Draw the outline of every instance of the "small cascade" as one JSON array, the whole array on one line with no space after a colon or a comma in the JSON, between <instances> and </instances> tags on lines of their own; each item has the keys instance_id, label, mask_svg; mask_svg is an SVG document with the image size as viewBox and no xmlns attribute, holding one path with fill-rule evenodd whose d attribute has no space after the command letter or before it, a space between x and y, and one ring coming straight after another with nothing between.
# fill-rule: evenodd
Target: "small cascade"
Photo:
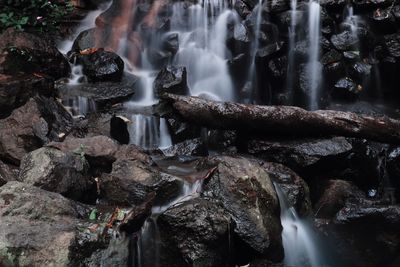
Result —
<instances>
[{"instance_id":1,"label":"small cascade","mask_svg":"<svg viewBox=\"0 0 400 267\"><path fill-rule=\"evenodd\" d=\"M318 109L318 91L321 84L322 70L321 63L320 65L319 61L320 46L319 48L320 40L320 16L321 8L318 2L314 0L310 0L309 4L308 25L309 42L308 61L307 71L309 84L309 106L310 110L314 110Z\"/></svg>"},{"instance_id":2,"label":"small cascade","mask_svg":"<svg viewBox=\"0 0 400 267\"><path fill-rule=\"evenodd\" d=\"M109 3L105 3L101 5L100 5L99 9L89 12L86 17L82 20L77 28L71 36L66 40L65 40L58 44L58 49L61 53L66 54L72 49L73 43L76 38L82 31L95 27L95 21L96 19L99 15L110 7L112 3L112 1L107 2Z\"/></svg>"},{"instance_id":3,"label":"small cascade","mask_svg":"<svg viewBox=\"0 0 400 267\"><path fill-rule=\"evenodd\" d=\"M83 68L81 65L73 64L71 66L71 76L68 80L67 84L71 86L73 86L81 84L85 79L85 75L83 73Z\"/></svg>"},{"instance_id":4,"label":"small cascade","mask_svg":"<svg viewBox=\"0 0 400 267\"><path fill-rule=\"evenodd\" d=\"M171 24L171 32L178 32L180 37L179 42L179 49L173 61L174 65L179 65L186 66L188 71L188 82L191 95L204 95L209 98L217 100L231 101L235 99L232 81L228 71L227 62L227 49L225 43L227 36L227 29L228 23L236 20L237 13L226 8L229 6L225 0L204 0L199 3L186 8L184 3L175 3L173 7L173 14Z\"/></svg>"},{"instance_id":5,"label":"small cascade","mask_svg":"<svg viewBox=\"0 0 400 267\"><path fill-rule=\"evenodd\" d=\"M359 21L359 17L355 15L354 14L353 6L350 4L348 4L345 9L343 17L344 17L343 25L348 26L354 38L358 38L357 28L358 28Z\"/></svg>"},{"instance_id":6,"label":"small cascade","mask_svg":"<svg viewBox=\"0 0 400 267\"><path fill-rule=\"evenodd\" d=\"M259 48L259 39L260 31L262 16L262 0L259 0L257 6L255 7L257 11L256 15L254 33L254 40L252 43L252 48L250 52L251 53L251 57L249 69L247 75L247 80L246 84L251 88L251 94L249 97L249 102L253 102L256 101L257 90L257 86L256 63L256 55Z\"/></svg>"},{"instance_id":7,"label":"small cascade","mask_svg":"<svg viewBox=\"0 0 400 267\"><path fill-rule=\"evenodd\" d=\"M198 196L201 190L202 182L200 179L192 183L184 181L183 182L180 195L171 201L165 204L152 207L152 214L146 221L140 232L136 242L136 250L134 254L134 259L131 261L134 262L134 267L145 267L150 266L155 267L160 266L160 249L161 245L160 234L157 224L157 220L158 216L170 208L183 202L189 200L194 197Z\"/></svg>"},{"instance_id":8,"label":"small cascade","mask_svg":"<svg viewBox=\"0 0 400 267\"><path fill-rule=\"evenodd\" d=\"M166 121L166 119L162 118L160 118L160 123L159 127L160 131L160 137L159 148L161 149L165 149L171 146L172 146L172 142L171 137L169 133L168 128Z\"/></svg>"},{"instance_id":9,"label":"small cascade","mask_svg":"<svg viewBox=\"0 0 400 267\"><path fill-rule=\"evenodd\" d=\"M292 98L293 92L293 85L295 77L294 78L295 70L295 55L294 50L296 39L296 35L297 7L297 0L291 0L291 24L288 33L289 33L288 54L287 78L287 90Z\"/></svg>"},{"instance_id":10,"label":"small cascade","mask_svg":"<svg viewBox=\"0 0 400 267\"><path fill-rule=\"evenodd\" d=\"M321 253L318 249L316 242L316 239L311 229L305 220L300 219L294 207L289 205L287 198L279 185L274 183L275 188L278 196L281 209L281 223L283 228L282 233L282 240L285 254L284 261L288 266L297 267L320 267L324 265L321 259Z\"/></svg>"}]
</instances>

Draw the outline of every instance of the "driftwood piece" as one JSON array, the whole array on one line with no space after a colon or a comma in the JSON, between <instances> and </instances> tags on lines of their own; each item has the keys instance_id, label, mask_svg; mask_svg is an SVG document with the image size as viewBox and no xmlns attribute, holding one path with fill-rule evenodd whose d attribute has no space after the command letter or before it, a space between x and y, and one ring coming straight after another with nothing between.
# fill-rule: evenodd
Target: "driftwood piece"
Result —
<instances>
[{"instance_id":1,"label":"driftwood piece","mask_svg":"<svg viewBox=\"0 0 400 267\"><path fill-rule=\"evenodd\" d=\"M376 117L361 115L349 112L326 110L308 111L298 107L290 106L267 106L251 105L228 102L220 102L208 100L196 97L192 97L169 94L164 94L161 99L172 106L173 110L177 113L185 120L189 122L211 128L222 129L233 129L257 133L274 134L298 136L339 136L363 138L386 143L400 143L400 121L384 116Z\"/></svg>"}]
</instances>

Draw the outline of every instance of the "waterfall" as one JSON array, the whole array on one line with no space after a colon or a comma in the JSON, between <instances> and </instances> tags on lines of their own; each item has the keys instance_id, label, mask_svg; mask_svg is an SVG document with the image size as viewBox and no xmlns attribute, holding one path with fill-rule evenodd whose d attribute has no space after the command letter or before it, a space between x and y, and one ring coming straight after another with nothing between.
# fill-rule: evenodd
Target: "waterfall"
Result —
<instances>
[{"instance_id":1,"label":"waterfall","mask_svg":"<svg viewBox=\"0 0 400 267\"><path fill-rule=\"evenodd\" d=\"M320 49L319 47L320 39L320 16L321 8L318 2L314 0L310 0L309 5L308 23L309 45L307 70L309 85L309 106L310 110L318 109L318 91L321 83L322 69L319 60L318 62Z\"/></svg>"},{"instance_id":2,"label":"waterfall","mask_svg":"<svg viewBox=\"0 0 400 267\"><path fill-rule=\"evenodd\" d=\"M235 99L232 81L228 71L227 62L227 49L225 44L227 36L227 26L230 21L236 21L237 14L233 11L228 9L226 1L220 0L204 0L198 4L193 5L187 9L183 3L175 3L173 7L173 15L171 23L171 32L179 32L179 50L173 61L174 64L186 66L188 73L188 83L190 90L190 94L195 96L202 95L215 100L231 101Z\"/></svg>"},{"instance_id":3,"label":"waterfall","mask_svg":"<svg viewBox=\"0 0 400 267\"><path fill-rule=\"evenodd\" d=\"M188 200L199 195L202 184L202 180L198 180L192 183L183 181L180 194L174 199L162 205L152 207L152 214L146 221L139 234L139 236L136 242L136 250L134 254L134 259L131 261L135 263L134 267L150 266L155 267L160 266L160 233L158 228L157 221L158 216L173 206Z\"/></svg>"},{"instance_id":4,"label":"waterfall","mask_svg":"<svg viewBox=\"0 0 400 267\"><path fill-rule=\"evenodd\" d=\"M289 30L289 44L288 42L289 47L288 56L287 77L287 91L288 91L291 98L292 98L293 92L293 87L295 68L294 63L295 65L295 55L294 50L296 39L296 34L297 4L297 0L291 0L291 24Z\"/></svg>"},{"instance_id":5,"label":"waterfall","mask_svg":"<svg viewBox=\"0 0 400 267\"><path fill-rule=\"evenodd\" d=\"M310 228L304 220L300 219L294 207L289 205L287 198L279 185L274 183L275 188L278 196L281 209L281 223L283 228L282 233L282 240L285 254L284 261L288 266L295 267L302 267L306 266L315 267L321 267L322 265L321 255L316 244L314 235Z\"/></svg>"},{"instance_id":6,"label":"waterfall","mask_svg":"<svg viewBox=\"0 0 400 267\"><path fill-rule=\"evenodd\" d=\"M251 61L248 73L247 74L247 84L249 84L252 89L251 92L250 98L250 102L254 102L256 101L257 91L258 90L257 81L256 69L255 65L256 55L259 48L259 39L260 31L262 16L262 0L258 0L258 4L255 8L257 9L254 32L254 40L252 44L252 48L250 52L251 54Z\"/></svg>"}]
</instances>

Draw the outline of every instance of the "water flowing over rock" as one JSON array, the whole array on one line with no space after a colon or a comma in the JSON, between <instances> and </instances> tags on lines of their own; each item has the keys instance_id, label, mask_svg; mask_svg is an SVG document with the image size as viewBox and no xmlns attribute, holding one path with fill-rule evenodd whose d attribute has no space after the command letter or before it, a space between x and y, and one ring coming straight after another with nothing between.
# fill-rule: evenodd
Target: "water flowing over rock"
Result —
<instances>
[{"instance_id":1,"label":"water flowing over rock","mask_svg":"<svg viewBox=\"0 0 400 267\"><path fill-rule=\"evenodd\" d=\"M159 72L154 82L154 88L156 93L160 95L165 92L170 93L177 94L186 95L188 90L187 85L187 73L185 67L166 67Z\"/></svg>"},{"instance_id":2,"label":"water flowing over rock","mask_svg":"<svg viewBox=\"0 0 400 267\"><path fill-rule=\"evenodd\" d=\"M280 232L281 232L281 227L279 223L279 207L276 193L268 175L257 163L243 158L222 157L210 158L208 164L217 166L217 170L204 185L202 195L206 198L221 203L231 216L235 224L233 231L239 243L240 250L248 252L241 255L237 255L239 262L247 260L248 255L256 255L274 260L280 260L283 255Z\"/></svg>"},{"instance_id":3,"label":"water flowing over rock","mask_svg":"<svg viewBox=\"0 0 400 267\"><path fill-rule=\"evenodd\" d=\"M100 49L95 52L88 54L84 54L78 57L78 63L83 64L83 72L91 82L110 81L117 82L121 80L123 74L124 68L124 63L122 59L116 54L112 52L106 51Z\"/></svg>"}]
</instances>

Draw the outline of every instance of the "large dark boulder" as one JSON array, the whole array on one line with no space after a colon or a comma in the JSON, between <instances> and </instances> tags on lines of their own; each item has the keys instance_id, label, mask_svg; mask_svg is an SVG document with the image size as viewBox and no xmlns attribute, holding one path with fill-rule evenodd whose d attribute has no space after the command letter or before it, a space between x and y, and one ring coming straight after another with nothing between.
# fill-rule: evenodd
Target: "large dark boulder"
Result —
<instances>
[{"instance_id":1,"label":"large dark boulder","mask_svg":"<svg viewBox=\"0 0 400 267\"><path fill-rule=\"evenodd\" d=\"M112 166L112 172L109 174L103 174L100 179L101 194L108 202L117 205L123 205L127 206L132 205L138 205L144 202L150 193L156 192L156 204L161 204L166 203L177 197L179 195L183 182L176 177L162 172L139 161L125 160L116 160Z\"/></svg>"},{"instance_id":2,"label":"large dark boulder","mask_svg":"<svg viewBox=\"0 0 400 267\"><path fill-rule=\"evenodd\" d=\"M314 165L327 160L331 162L342 159L346 159L346 156L352 151L352 144L342 137L333 137L335 138L321 139L311 139L289 140L264 140L256 139L250 140L247 144L247 151L254 156L260 157L269 161L277 162L289 167L297 171Z\"/></svg>"},{"instance_id":3,"label":"large dark boulder","mask_svg":"<svg viewBox=\"0 0 400 267\"><path fill-rule=\"evenodd\" d=\"M33 75L12 75L14 76L4 75L0 74L0 118L3 118L11 114L12 110L13 110L23 105L31 98L37 95L51 96L54 95L54 85L53 80L45 77L40 77Z\"/></svg>"},{"instance_id":4,"label":"large dark boulder","mask_svg":"<svg viewBox=\"0 0 400 267\"><path fill-rule=\"evenodd\" d=\"M175 94L186 95L188 91L187 82L187 73L185 67L169 66L161 70L158 74L154 82L154 87L156 94L160 95L163 93L171 93Z\"/></svg>"},{"instance_id":5,"label":"large dark boulder","mask_svg":"<svg viewBox=\"0 0 400 267\"><path fill-rule=\"evenodd\" d=\"M258 257L267 258L276 261L282 260L283 252L281 237L281 227L279 217L279 202L273 185L267 172L257 163L244 158L236 157L221 156L208 159L206 163L211 166L216 166L216 169L203 186L202 196L210 200L221 204L224 208L231 216L235 224L233 231L237 246L242 253L236 255L236 262L247 262L254 257Z\"/></svg>"},{"instance_id":6,"label":"large dark boulder","mask_svg":"<svg viewBox=\"0 0 400 267\"><path fill-rule=\"evenodd\" d=\"M199 198L195 198L172 207L158 217L157 223L159 228L161 241L160 258L162 266L231 266L232 262L232 255L230 254L233 244L233 240L231 234L232 224L230 216L225 210L215 203Z\"/></svg>"},{"instance_id":7,"label":"large dark boulder","mask_svg":"<svg viewBox=\"0 0 400 267\"><path fill-rule=\"evenodd\" d=\"M111 81L117 82L121 81L124 70L124 63L122 59L117 54L112 52L100 49L92 53L81 55L78 58L78 63L83 65L83 72L86 76L90 82Z\"/></svg>"},{"instance_id":8,"label":"large dark boulder","mask_svg":"<svg viewBox=\"0 0 400 267\"><path fill-rule=\"evenodd\" d=\"M59 150L52 148L44 147L31 152L24 156L21 162L20 171L18 179L19 181L50 191L58 193L75 200L82 200L85 195L90 189L92 182L88 174L89 166L85 158L77 153L65 153Z\"/></svg>"},{"instance_id":9,"label":"large dark boulder","mask_svg":"<svg viewBox=\"0 0 400 267\"><path fill-rule=\"evenodd\" d=\"M35 34L16 30L13 28L9 28L0 35L0 73L12 74L21 73L42 73L51 76L56 79L67 76L70 71L70 66L67 60L57 49L54 43L47 36L39 36Z\"/></svg>"},{"instance_id":10,"label":"large dark boulder","mask_svg":"<svg viewBox=\"0 0 400 267\"><path fill-rule=\"evenodd\" d=\"M51 98L39 97L30 100L23 106L13 111L11 115L5 119L0 120L0 157L14 164L18 165L23 156L27 153L41 147L42 145L51 141L61 141L72 129L73 121L71 115L58 102Z\"/></svg>"}]
</instances>

